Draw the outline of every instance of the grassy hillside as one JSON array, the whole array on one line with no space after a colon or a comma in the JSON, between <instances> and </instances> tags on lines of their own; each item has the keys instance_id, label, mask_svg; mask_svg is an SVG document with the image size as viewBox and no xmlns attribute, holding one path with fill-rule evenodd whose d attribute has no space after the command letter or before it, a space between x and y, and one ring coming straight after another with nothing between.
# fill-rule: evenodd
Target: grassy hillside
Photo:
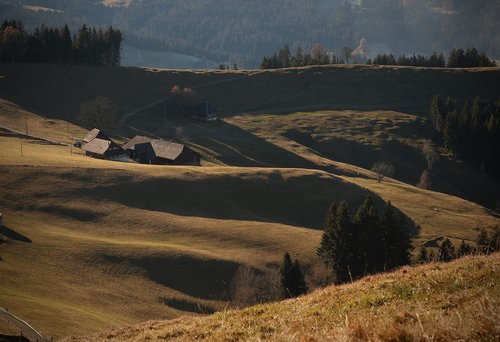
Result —
<instances>
[{"instance_id":1,"label":"grassy hillside","mask_svg":"<svg viewBox=\"0 0 500 342\"><path fill-rule=\"evenodd\" d=\"M451 195L414 188L414 179L424 165L418 151L421 140L429 135L422 118L399 112L365 109L378 105L390 107L396 93L380 102L361 90L359 103L341 102L337 105L363 110L335 110L330 101L332 95L352 96L354 82L344 89L329 87L340 79L324 76L326 72L370 79L369 84L379 92L380 80L373 75L383 74L394 83L412 73L418 77L433 74L443 86L462 78L489 97L494 91L481 85L484 80L496 88L498 68L491 71L361 67L310 68L251 74L245 71L222 72L160 71L139 69L68 66L1 65L0 74L0 124L12 128L67 143L85 134L82 128L64 121L68 110L71 116L81 102L99 95L112 97L123 115L161 99L174 83L184 86L197 85L197 91L223 110L228 117L212 124L163 115L161 104L131 117L121 133L151 135L184 142L204 155L204 167L170 167L110 162L84 157L80 149L24 139L0 132L0 211L4 216L6 243L0 244L0 304L31 323L48 336L80 335L151 319L167 319L221 310L227 305L229 284L241 264L262 272L276 268L285 250L301 260L306 269L319 261L315 254L325 211L332 201L348 200L353 211L369 193L378 203L390 200L414 225L411 231L415 245L449 236L454 242L474 240L480 228L499 225L499 218L480 205ZM497 189L499 183L444 157L436 165L437 189L471 198L475 188L480 199ZM367 170L372 160L389 157L397 166L396 178L377 182L373 173ZM231 114L268 107L282 109L281 113L235 115ZM315 112L290 110L295 106L320 106L330 103L331 109ZM414 109L420 106L410 91L404 101ZM467 186L459 183L460 176L469 180ZM314 81L315 87L304 87L305 82ZM294 97L293 92L303 88L303 92Z\"/></svg>"},{"instance_id":2,"label":"grassy hillside","mask_svg":"<svg viewBox=\"0 0 500 342\"><path fill-rule=\"evenodd\" d=\"M468 257L449 264L432 264L415 268L404 268L393 273L364 278L354 283L326 288L300 298L268 305L261 305L238 311L224 311L205 318L183 318L171 321L152 321L83 338L70 338L65 341L155 341L159 340L188 341L194 340L211 341L229 340L233 341L262 339L282 341L369 340L377 341L448 340L471 340L496 341L500 333L499 321L500 289L497 285L500 281L499 263L500 257L498 253L487 257Z\"/></svg>"},{"instance_id":3,"label":"grassy hillside","mask_svg":"<svg viewBox=\"0 0 500 342\"><path fill-rule=\"evenodd\" d=\"M414 233L416 243L443 235L459 239L474 239L478 228L499 223L479 206L447 195L425 192L395 181L378 184L374 179L339 177L326 172L301 169L214 167L163 167L101 161L70 153L69 147L45 145L11 137L0 137L2 148L0 155L1 188L0 203L5 225L3 232L9 242L0 246L1 263L0 299L11 311L30 321L45 334L56 337L71 334L83 334L111 327L156 318L173 318L185 313L210 312L226 306L228 286L239 264L262 270L275 267L286 250L307 265L317 262L315 252L321 233L320 228L324 212L331 201L345 199L357 206L367 193L390 200L406 215L421 226ZM18 152L23 143L23 156Z\"/></svg>"},{"instance_id":4,"label":"grassy hillside","mask_svg":"<svg viewBox=\"0 0 500 342\"><path fill-rule=\"evenodd\" d=\"M136 110L167 96L174 83L184 87L194 87L202 98L208 100L226 116L247 111L288 110L299 107L338 109L393 109L422 114L427 112L431 97L436 94L461 98L472 98L478 95L493 99L497 99L500 86L500 68L474 69L434 69L399 67L357 66L352 65L315 67L269 71L238 71L222 72L216 71L162 70L130 68L19 64L19 65L0 65L0 97L49 118L74 119L81 103L93 99L98 95L110 97L117 105L119 115Z\"/></svg>"}]
</instances>

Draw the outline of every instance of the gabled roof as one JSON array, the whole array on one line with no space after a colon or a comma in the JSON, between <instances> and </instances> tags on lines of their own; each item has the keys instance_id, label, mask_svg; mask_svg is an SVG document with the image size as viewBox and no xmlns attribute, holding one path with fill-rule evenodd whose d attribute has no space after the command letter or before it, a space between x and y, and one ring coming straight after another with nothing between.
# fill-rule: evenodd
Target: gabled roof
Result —
<instances>
[{"instance_id":1,"label":"gabled roof","mask_svg":"<svg viewBox=\"0 0 500 342\"><path fill-rule=\"evenodd\" d=\"M126 150L135 150L135 145L136 145L153 141L154 139L143 136L137 135L136 136L123 145L122 146L123 149Z\"/></svg>"},{"instance_id":2,"label":"gabled roof","mask_svg":"<svg viewBox=\"0 0 500 342\"><path fill-rule=\"evenodd\" d=\"M185 149L188 149L184 145L171 142L167 141L154 140L140 144L136 144L136 153L141 154L148 157L148 159L152 159L153 155L157 157L169 160L174 161L180 156Z\"/></svg>"},{"instance_id":3,"label":"gabled roof","mask_svg":"<svg viewBox=\"0 0 500 342\"><path fill-rule=\"evenodd\" d=\"M94 138L89 142L85 144L82 148L84 151L97 154L104 155L104 154L110 147L113 143L109 140L105 140L98 138Z\"/></svg>"},{"instance_id":4,"label":"gabled roof","mask_svg":"<svg viewBox=\"0 0 500 342\"><path fill-rule=\"evenodd\" d=\"M93 139L98 138L105 140L109 140L109 138L100 130L96 128L94 128L82 139L84 143L88 143L93 140Z\"/></svg>"}]
</instances>

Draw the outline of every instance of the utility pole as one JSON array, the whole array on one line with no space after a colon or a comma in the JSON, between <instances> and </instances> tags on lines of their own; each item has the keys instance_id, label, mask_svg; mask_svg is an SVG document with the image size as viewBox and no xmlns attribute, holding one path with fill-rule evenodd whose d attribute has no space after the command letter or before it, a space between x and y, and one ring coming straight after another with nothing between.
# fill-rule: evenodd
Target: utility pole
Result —
<instances>
[{"instance_id":1,"label":"utility pole","mask_svg":"<svg viewBox=\"0 0 500 342\"><path fill-rule=\"evenodd\" d=\"M21 156L22 158L23 156L23 146L21 141L20 146L21 150L20 148Z\"/></svg>"}]
</instances>

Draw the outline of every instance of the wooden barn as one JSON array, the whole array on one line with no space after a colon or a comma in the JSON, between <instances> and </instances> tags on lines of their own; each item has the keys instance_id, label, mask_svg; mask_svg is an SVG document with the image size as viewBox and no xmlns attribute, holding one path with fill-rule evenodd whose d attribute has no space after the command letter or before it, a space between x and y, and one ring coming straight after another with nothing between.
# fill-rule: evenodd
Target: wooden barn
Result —
<instances>
[{"instance_id":1,"label":"wooden barn","mask_svg":"<svg viewBox=\"0 0 500 342\"><path fill-rule=\"evenodd\" d=\"M82 140L82 144L86 144L93 140L93 139L98 138L104 140L109 140L111 139L100 130L96 128L93 128Z\"/></svg>"},{"instance_id":2,"label":"wooden barn","mask_svg":"<svg viewBox=\"0 0 500 342\"><path fill-rule=\"evenodd\" d=\"M128 151L134 151L130 153L135 157L131 158L138 162L147 164L168 165L200 165L201 157L198 153L184 145L168 141L164 141L152 139L152 141L140 142L134 145L133 150L128 146ZM139 141L140 139L135 140Z\"/></svg>"},{"instance_id":3,"label":"wooden barn","mask_svg":"<svg viewBox=\"0 0 500 342\"><path fill-rule=\"evenodd\" d=\"M128 156L127 152L123 150L120 146L112 141L98 138L95 138L83 145L82 149L85 151L85 155L95 158L122 161L128 161Z\"/></svg>"},{"instance_id":4,"label":"wooden barn","mask_svg":"<svg viewBox=\"0 0 500 342\"><path fill-rule=\"evenodd\" d=\"M154 141L155 139L143 136L137 135L131 139L126 143L122 145L122 149L126 151L131 159L136 159L135 145Z\"/></svg>"}]
</instances>

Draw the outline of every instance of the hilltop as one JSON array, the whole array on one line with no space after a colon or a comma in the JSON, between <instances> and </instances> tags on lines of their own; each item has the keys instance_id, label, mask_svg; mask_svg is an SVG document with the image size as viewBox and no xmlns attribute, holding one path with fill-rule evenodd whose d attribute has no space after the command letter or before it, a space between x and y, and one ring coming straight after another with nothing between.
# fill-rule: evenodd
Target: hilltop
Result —
<instances>
[{"instance_id":1,"label":"hilltop","mask_svg":"<svg viewBox=\"0 0 500 342\"><path fill-rule=\"evenodd\" d=\"M500 280L499 253L489 256L469 257L446 264L433 264L412 268L406 267L389 274L367 277L350 284L329 287L299 298L272 304L255 306L241 311L224 311L205 318L185 318L169 321L152 321L81 338L69 338L64 341L154 341L167 339L173 341L215 341L226 340L237 341L262 339L282 341L367 340L472 340L495 341L500 334L499 319L500 291L497 285Z\"/></svg>"}]
</instances>

